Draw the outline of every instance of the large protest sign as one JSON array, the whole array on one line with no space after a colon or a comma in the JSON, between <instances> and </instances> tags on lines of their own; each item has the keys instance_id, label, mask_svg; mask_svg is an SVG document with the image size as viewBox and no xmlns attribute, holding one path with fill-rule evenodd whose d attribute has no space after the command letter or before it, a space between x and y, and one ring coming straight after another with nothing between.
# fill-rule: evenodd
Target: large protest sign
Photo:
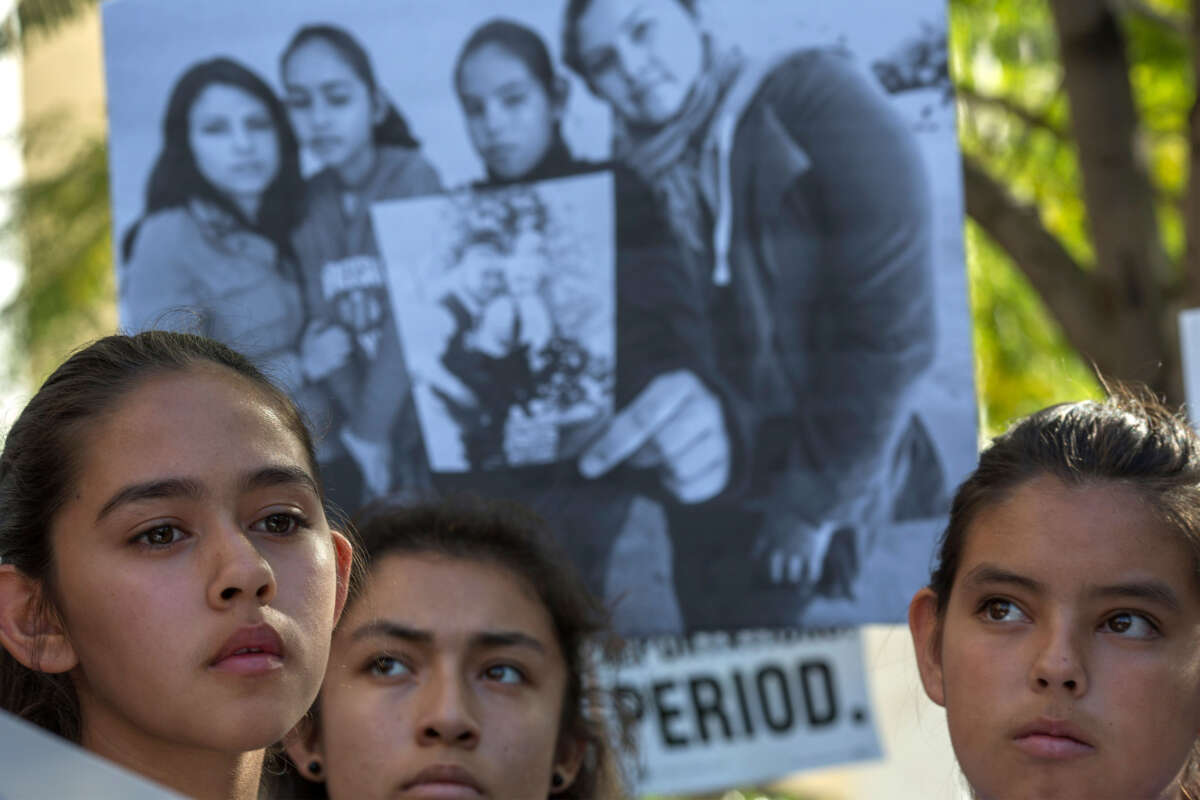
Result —
<instances>
[{"instance_id":1,"label":"large protest sign","mask_svg":"<svg viewBox=\"0 0 1200 800\"><path fill-rule=\"evenodd\" d=\"M1200 309L1190 309L1179 312L1180 345L1184 386L1189 416L1195 426L1200 420Z\"/></svg>"},{"instance_id":2,"label":"large protest sign","mask_svg":"<svg viewBox=\"0 0 1200 800\"><path fill-rule=\"evenodd\" d=\"M633 771L641 793L668 794L708 791L738 784L760 783L799 770L833 763L878 758L881 754L865 679L860 634L850 630L806 634L743 629L735 634L718 633L642 640L631 644L620 663L610 664L604 675L623 714L633 720L638 766Z\"/></svg>"},{"instance_id":3,"label":"large protest sign","mask_svg":"<svg viewBox=\"0 0 1200 800\"><path fill-rule=\"evenodd\" d=\"M565 25L563 0L396 2L114 0L104 5L113 205L122 325L193 325L252 354L289 386L323 434L319 455L333 499L350 510L378 496L411 497L467 488L520 499L550 519L590 586L617 601L617 624L628 633L897 621L925 576L951 489L974 461L976 436L961 234L961 194L941 2L709 2L695 15L673 0L645 4L600 0ZM415 286L434 262L444 265L445 286ZM366 103L368 125L350 119Z\"/></svg>"},{"instance_id":4,"label":"large protest sign","mask_svg":"<svg viewBox=\"0 0 1200 800\"><path fill-rule=\"evenodd\" d=\"M93 754L66 740L6 712L0 712L0 796L6 800L39 800L50 797L70 798L85 797L97 800L181 800L182 796Z\"/></svg>"}]
</instances>

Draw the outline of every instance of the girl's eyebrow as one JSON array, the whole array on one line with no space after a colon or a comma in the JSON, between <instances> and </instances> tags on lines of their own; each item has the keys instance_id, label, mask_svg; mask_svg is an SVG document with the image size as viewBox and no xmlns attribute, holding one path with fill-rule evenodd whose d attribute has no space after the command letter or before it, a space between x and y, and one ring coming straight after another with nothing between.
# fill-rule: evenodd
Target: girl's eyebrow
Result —
<instances>
[{"instance_id":1,"label":"girl's eyebrow","mask_svg":"<svg viewBox=\"0 0 1200 800\"><path fill-rule=\"evenodd\" d=\"M398 623L385 620L374 620L356 629L350 637L354 640L359 640L376 636L380 636L418 643L428 643L433 641L434 637L432 632L414 628Z\"/></svg>"},{"instance_id":2,"label":"girl's eyebrow","mask_svg":"<svg viewBox=\"0 0 1200 800\"><path fill-rule=\"evenodd\" d=\"M1149 579L1123 582L1113 584L1092 586L1088 588L1088 594L1096 598L1116 598L1139 599L1155 603L1174 611L1181 609L1181 604L1176 594L1167 584L1157 580ZM974 585L1005 584L1020 587L1035 593L1043 593L1046 588L1045 584L1033 579L990 564L981 564L970 571L964 578L964 582Z\"/></svg>"},{"instance_id":3,"label":"girl's eyebrow","mask_svg":"<svg viewBox=\"0 0 1200 800\"><path fill-rule=\"evenodd\" d=\"M189 478L168 478L164 479L129 485L118 490L101 508L96 517L96 523L100 522L103 518L121 506L144 500L177 497L186 497L190 499L200 499L206 491L199 482Z\"/></svg>"},{"instance_id":4,"label":"girl's eyebrow","mask_svg":"<svg viewBox=\"0 0 1200 800\"><path fill-rule=\"evenodd\" d=\"M206 490L200 481L186 477L174 477L128 485L118 490L101 508L96 517L97 523L121 506L141 501L167 498L182 497L195 500L204 497ZM243 491L287 485L298 486L320 495L315 482L305 469L290 465L270 465L246 474L241 483Z\"/></svg>"},{"instance_id":5,"label":"girl's eyebrow","mask_svg":"<svg viewBox=\"0 0 1200 800\"><path fill-rule=\"evenodd\" d=\"M1093 596L1104 598L1126 598L1144 600L1163 606L1173 611L1180 611L1181 605L1174 591L1165 583L1155 580L1144 580L1096 587L1090 591Z\"/></svg>"},{"instance_id":6,"label":"girl's eyebrow","mask_svg":"<svg viewBox=\"0 0 1200 800\"><path fill-rule=\"evenodd\" d=\"M315 481L308 471L296 465L271 465L252 472L244 477L242 485L244 490L249 490L291 485L307 489L315 494L320 495Z\"/></svg>"},{"instance_id":7,"label":"girl's eyebrow","mask_svg":"<svg viewBox=\"0 0 1200 800\"><path fill-rule=\"evenodd\" d=\"M434 632L410 627L399 623L385 620L374 620L358 628L352 633L351 638L357 640L378 636L422 644L432 643L436 638ZM545 646L536 638L520 631L495 630L497 631L483 631L473 634L470 639L470 646L486 649L502 647L523 647L542 653L546 652Z\"/></svg>"},{"instance_id":8,"label":"girl's eyebrow","mask_svg":"<svg viewBox=\"0 0 1200 800\"><path fill-rule=\"evenodd\" d=\"M964 582L977 585L988 584L1003 584L1017 586L1038 593L1043 592L1045 588L1044 584L1027 576L1022 575L992 564L984 563L973 568L964 578Z\"/></svg>"},{"instance_id":9,"label":"girl's eyebrow","mask_svg":"<svg viewBox=\"0 0 1200 800\"><path fill-rule=\"evenodd\" d=\"M545 654L545 647L538 639L518 631L485 631L472 636L472 644L484 648L511 647L525 647Z\"/></svg>"}]
</instances>

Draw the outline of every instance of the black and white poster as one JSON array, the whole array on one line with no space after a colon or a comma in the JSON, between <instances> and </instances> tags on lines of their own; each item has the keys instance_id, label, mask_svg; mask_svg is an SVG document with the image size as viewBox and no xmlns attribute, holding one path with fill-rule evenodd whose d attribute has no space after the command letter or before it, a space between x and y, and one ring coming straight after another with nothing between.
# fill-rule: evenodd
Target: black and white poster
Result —
<instances>
[{"instance_id":1,"label":"black and white poster","mask_svg":"<svg viewBox=\"0 0 1200 800\"><path fill-rule=\"evenodd\" d=\"M925 581L953 488L975 462L975 405L962 239L961 181L947 66L945 0L698 0L348 0L336 3L313 0L113 0L103 5L119 309L126 330L165 325L203 331L251 354L293 393L320 432L319 457L332 499L348 511L379 497L425 497L469 489L523 501L547 517L590 586L609 600L624 633L649 634L715 629L821 627L900 621L913 591Z\"/></svg>"}]
</instances>

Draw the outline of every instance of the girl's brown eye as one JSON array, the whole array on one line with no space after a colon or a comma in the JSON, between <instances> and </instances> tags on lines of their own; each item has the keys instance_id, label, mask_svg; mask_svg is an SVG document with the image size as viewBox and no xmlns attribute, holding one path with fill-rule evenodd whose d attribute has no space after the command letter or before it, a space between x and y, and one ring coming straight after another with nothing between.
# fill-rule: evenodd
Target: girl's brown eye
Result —
<instances>
[{"instance_id":1,"label":"girl's brown eye","mask_svg":"<svg viewBox=\"0 0 1200 800\"><path fill-rule=\"evenodd\" d=\"M165 547L173 544L182 539L184 534L178 529L171 525L160 525L153 528L146 530L134 537L135 541L157 548Z\"/></svg>"},{"instance_id":2,"label":"girl's brown eye","mask_svg":"<svg viewBox=\"0 0 1200 800\"><path fill-rule=\"evenodd\" d=\"M1011 611L1011 602L999 599L994 599L987 602L986 611L989 617L994 620L1003 620L1007 618Z\"/></svg>"}]
</instances>

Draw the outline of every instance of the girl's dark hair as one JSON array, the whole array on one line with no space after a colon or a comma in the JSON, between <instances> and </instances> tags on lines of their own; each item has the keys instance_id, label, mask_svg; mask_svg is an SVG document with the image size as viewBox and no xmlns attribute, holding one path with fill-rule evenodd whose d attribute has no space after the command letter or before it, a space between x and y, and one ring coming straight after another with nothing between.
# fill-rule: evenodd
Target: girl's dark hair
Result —
<instances>
[{"instance_id":1,"label":"girl's dark hair","mask_svg":"<svg viewBox=\"0 0 1200 800\"><path fill-rule=\"evenodd\" d=\"M460 88L461 72L465 59L484 46L489 44L498 46L522 62L528 70L539 82L549 97L554 98L556 74L550 54L542 38L530 28L507 19L494 19L475 29L461 49L455 63L454 85L457 92Z\"/></svg>"},{"instance_id":2,"label":"girl's dark hair","mask_svg":"<svg viewBox=\"0 0 1200 800\"><path fill-rule=\"evenodd\" d=\"M568 0L564 13L563 34L563 61L574 72L588 83L589 76L582 61L582 57L577 29L578 20L588 9L594 0ZM675 0L690 14L695 15L697 11L696 6L696 0Z\"/></svg>"},{"instance_id":3,"label":"girl's dark hair","mask_svg":"<svg viewBox=\"0 0 1200 800\"><path fill-rule=\"evenodd\" d=\"M364 509L356 525L367 569L386 556L433 555L497 565L520 577L535 592L552 619L558 643L566 661L567 683L559 726L560 736L576 737L585 743L586 752L581 771L568 789L553 796L565 800L606 800L623 797L620 770L602 715L605 708L594 683L587 646L608 632L607 617L601 605L586 589L537 516L517 504L463 494L441 501L405 506L377 506ZM290 767L277 786L287 787L273 797L326 798L324 784L303 782ZM347 612L363 591L362 585L351 587L346 606ZM320 697L312 712L314 724L319 724Z\"/></svg>"},{"instance_id":4,"label":"girl's dark hair","mask_svg":"<svg viewBox=\"0 0 1200 800\"><path fill-rule=\"evenodd\" d=\"M303 27L296 32L280 56L280 71L285 74L288 61L299 48L311 42L320 41L330 46L361 80L373 98L377 97L378 86L368 54L355 38L342 28L326 24L316 24ZM421 145L411 132L409 125L393 103L388 100L382 120L373 126L373 141L378 146L394 146L416 150Z\"/></svg>"},{"instance_id":5,"label":"girl's dark hair","mask_svg":"<svg viewBox=\"0 0 1200 800\"><path fill-rule=\"evenodd\" d=\"M1016 422L981 454L978 466L956 491L947 528L939 545L938 564L931 577L929 588L936 594L938 619L945 615L971 524L981 512L1007 499L1017 488L1038 477L1051 476L1070 486L1118 484L1138 493L1168 533L1178 537L1192 552L1196 571L1200 576L1200 438L1184 416L1167 410L1147 389L1115 386L1104 402L1088 401L1051 406ZM1184 785L1195 795L1200 789L1200 743L1198 739L1185 772Z\"/></svg>"},{"instance_id":6,"label":"girl's dark hair","mask_svg":"<svg viewBox=\"0 0 1200 800\"><path fill-rule=\"evenodd\" d=\"M163 147L147 183L145 202L145 217L164 209L185 207L194 199L200 199L219 208L248 228L262 233L284 253L291 253L290 234L303 215L303 181L300 170L299 148L285 109L271 88L249 69L230 59L221 57L195 64L180 77L172 90L163 120ZM242 90L264 104L271 118L279 146L279 170L263 194L256 220L247 219L239 207L201 174L190 145L190 113L201 93L212 85L230 86ZM128 262L134 248L139 222L128 230L122 241L122 260Z\"/></svg>"},{"instance_id":7,"label":"girl's dark hair","mask_svg":"<svg viewBox=\"0 0 1200 800\"><path fill-rule=\"evenodd\" d=\"M150 377L205 365L225 367L244 379L269 402L302 444L314 478L318 476L313 441L299 411L292 401L244 356L213 340L191 334L149 330L132 336L114 335L99 340L73 354L51 374L27 404L7 434L0 460L0 560L40 583L42 610L52 612L55 596L51 526L79 478L81 447L89 428L116 406L120 399ZM0 648L0 707L76 743L80 741L81 725L78 700L68 676L31 670Z\"/></svg>"}]
</instances>

